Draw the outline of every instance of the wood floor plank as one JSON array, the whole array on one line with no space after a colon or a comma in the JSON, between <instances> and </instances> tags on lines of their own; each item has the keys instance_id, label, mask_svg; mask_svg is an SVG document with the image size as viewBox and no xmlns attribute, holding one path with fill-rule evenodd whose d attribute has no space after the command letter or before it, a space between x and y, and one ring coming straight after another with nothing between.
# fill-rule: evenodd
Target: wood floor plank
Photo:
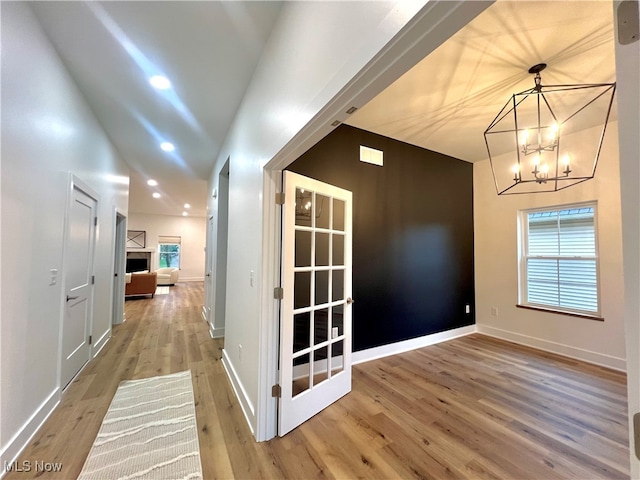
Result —
<instances>
[{"instance_id":1,"label":"wood floor plank","mask_svg":"<svg viewBox=\"0 0 640 480\"><path fill-rule=\"evenodd\" d=\"M120 381L191 370L204 479L489 479L608 479L629 478L626 378L622 373L478 334L354 366L352 392L284 437L256 444L221 362L224 339L211 339L207 323L202 320L203 283L177 283L167 295L126 300L126 322L113 328L112 337L94 361L90 362L64 392L61 403L17 460L62 462L61 473L8 472L6 480L35 478L70 479L78 475Z\"/></svg>"}]
</instances>

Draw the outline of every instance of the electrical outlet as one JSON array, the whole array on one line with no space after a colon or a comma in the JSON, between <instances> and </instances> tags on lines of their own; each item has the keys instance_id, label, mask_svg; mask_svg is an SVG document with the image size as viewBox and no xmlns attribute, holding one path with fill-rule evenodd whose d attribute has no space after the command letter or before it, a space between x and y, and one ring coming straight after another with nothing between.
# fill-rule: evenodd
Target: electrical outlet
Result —
<instances>
[{"instance_id":1,"label":"electrical outlet","mask_svg":"<svg viewBox=\"0 0 640 480\"><path fill-rule=\"evenodd\" d=\"M470 306L471 305L467 304L465 306L465 313L468 314L470 313Z\"/></svg>"},{"instance_id":2,"label":"electrical outlet","mask_svg":"<svg viewBox=\"0 0 640 480\"><path fill-rule=\"evenodd\" d=\"M250 270L250 278L249 276L250 286L253 287L254 285L254 270Z\"/></svg>"},{"instance_id":3,"label":"electrical outlet","mask_svg":"<svg viewBox=\"0 0 640 480\"><path fill-rule=\"evenodd\" d=\"M51 269L50 272L50 286L56 285L57 281L58 270L56 269Z\"/></svg>"},{"instance_id":4,"label":"electrical outlet","mask_svg":"<svg viewBox=\"0 0 640 480\"><path fill-rule=\"evenodd\" d=\"M495 317L499 316L498 315L498 308L496 307L491 307L491 315Z\"/></svg>"},{"instance_id":5,"label":"electrical outlet","mask_svg":"<svg viewBox=\"0 0 640 480\"><path fill-rule=\"evenodd\" d=\"M238 358L240 362L242 359L243 348L241 344L239 344L238 347Z\"/></svg>"}]
</instances>

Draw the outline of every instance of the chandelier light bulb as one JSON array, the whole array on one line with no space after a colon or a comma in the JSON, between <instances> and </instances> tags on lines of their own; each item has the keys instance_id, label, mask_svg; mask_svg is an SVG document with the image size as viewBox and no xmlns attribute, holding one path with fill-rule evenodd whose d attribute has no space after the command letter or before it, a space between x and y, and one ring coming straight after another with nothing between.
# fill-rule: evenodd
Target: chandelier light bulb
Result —
<instances>
[{"instance_id":1,"label":"chandelier light bulb","mask_svg":"<svg viewBox=\"0 0 640 480\"><path fill-rule=\"evenodd\" d=\"M530 132L526 129L522 131L521 136L521 144L522 146L526 146L528 142L529 133Z\"/></svg>"},{"instance_id":2,"label":"chandelier light bulb","mask_svg":"<svg viewBox=\"0 0 640 480\"><path fill-rule=\"evenodd\" d=\"M541 170L542 174L546 176L548 174L549 168L547 164L543 164L541 168Z\"/></svg>"},{"instance_id":3,"label":"chandelier light bulb","mask_svg":"<svg viewBox=\"0 0 640 480\"><path fill-rule=\"evenodd\" d=\"M519 164L515 164L512 168L512 173L516 174L516 175L520 172L520 168Z\"/></svg>"}]
</instances>

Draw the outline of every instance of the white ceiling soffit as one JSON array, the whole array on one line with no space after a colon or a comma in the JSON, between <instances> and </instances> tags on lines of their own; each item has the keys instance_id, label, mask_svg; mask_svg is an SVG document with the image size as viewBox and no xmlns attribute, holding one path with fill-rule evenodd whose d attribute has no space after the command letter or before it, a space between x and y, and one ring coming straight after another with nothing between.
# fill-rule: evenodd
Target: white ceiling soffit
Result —
<instances>
[{"instance_id":1,"label":"white ceiling soffit","mask_svg":"<svg viewBox=\"0 0 640 480\"><path fill-rule=\"evenodd\" d=\"M601 83L615 81L613 10L611 1L562 1L540 2L499 0L403 76L351 116L347 123L353 126L471 162L488 158L483 135L485 130L512 94L533 87L533 76L527 72L530 66L545 62L549 65L541 74L543 84Z\"/></svg>"},{"instance_id":2,"label":"white ceiling soffit","mask_svg":"<svg viewBox=\"0 0 640 480\"><path fill-rule=\"evenodd\" d=\"M155 178L164 189L164 196L177 205L188 203L199 205L204 213L206 201L206 181L251 78L264 46L280 12L281 2L184 2L180 1L76 2L43 1L31 3L34 12L93 111L123 158L131 166L132 176L130 210L151 213L169 213L156 202L150 204L147 191L137 191L137 185L148 178ZM154 90L147 79L154 74L165 74L174 87L165 91ZM163 152L158 146L163 140L175 144L175 152ZM186 197L193 190L202 191L202 197L187 202Z\"/></svg>"}]
</instances>

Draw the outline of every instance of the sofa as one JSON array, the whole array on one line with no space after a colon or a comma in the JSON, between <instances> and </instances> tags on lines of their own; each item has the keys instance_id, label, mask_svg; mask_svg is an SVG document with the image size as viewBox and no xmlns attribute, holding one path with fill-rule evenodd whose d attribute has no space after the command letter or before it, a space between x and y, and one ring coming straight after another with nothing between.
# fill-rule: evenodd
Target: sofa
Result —
<instances>
[{"instance_id":1,"label":"sofa","mask_svg":"<svg viewBox=\"0 0 640 480\"><path fill-rule=\"evenodd\" d=\"M157 277L157 281L158 285L174 285L178 282L179 278L179 269L174 267L164 267L156 270Z\"/></svg>"},{"instance_id":2,"label":"sofa","mask_svg":"<svg viewBox=\"0 0 640 480\"><path fill-rule=\"evenodd\" d=\"M135 272L126 274L125 296L135 296L150 295L153 299L157 286L157 274L154 272Z\"/></svg>"}]
</instances>

